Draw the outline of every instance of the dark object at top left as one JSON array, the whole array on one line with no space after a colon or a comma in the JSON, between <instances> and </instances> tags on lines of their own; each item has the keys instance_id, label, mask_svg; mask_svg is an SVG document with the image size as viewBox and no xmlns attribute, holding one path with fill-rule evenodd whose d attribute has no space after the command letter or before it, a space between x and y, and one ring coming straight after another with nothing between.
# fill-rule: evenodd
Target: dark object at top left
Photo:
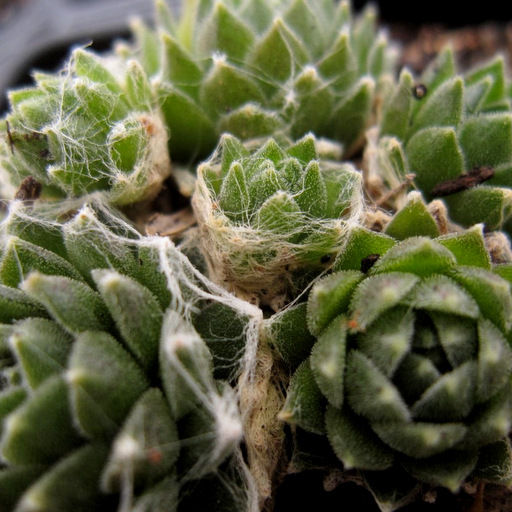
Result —
<instances>
[{"instance_id":1,"label":"dark object at top left","mask_svg":"<svg viewBox=\"0 0 512 512\"><path fill-rule=\"evenodd\" d=\"M128 26L131 18L138 17L149 20L153 17L153 2L146 0L0 0L0 47L2 51L0 62L0 112L5 110L7 106L6 90L13 88L31 84L30 74L32 69L54 71L68 54L70 46L92 44L94 48L112 44L112 40L128 34Z\"/></svg>"}]
</instances>

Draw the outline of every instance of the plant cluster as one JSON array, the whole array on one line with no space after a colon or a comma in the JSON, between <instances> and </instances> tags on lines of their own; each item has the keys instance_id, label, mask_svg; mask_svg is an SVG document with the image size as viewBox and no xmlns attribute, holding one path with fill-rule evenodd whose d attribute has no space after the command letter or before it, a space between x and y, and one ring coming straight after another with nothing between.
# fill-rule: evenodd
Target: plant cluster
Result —
<instances>
[{"instance_id":1,"label":"plant cluster","mask_svg":"<svg viewBox=\"0 0 512 512\"><path fill-rule=\"evenodd\" d=\"M134 21L132 42L119 42L114 50L100 56L85 48L75 49L61 73L34 73L35 86L9 92L10 110L0 122L0 192L7 205L0 228L0 509L17 512L99 511L152 512L200 510L254 512L271 509L285 474L313 469L326 475L330 487L351 480L369 489L382 511L393 511L440 487L456 493L489 483L512 486L512 259L512 98L503 57L461 72L449 47L418 77L397 67L397 50L380 29L373 9L354 15L348 2L301 0L194 0L183 2L178 13L156 0L155 28ZM168 223L177 222L176 204L188 204L195 223L173 238L143 233L157 215Z\"/></svg>"}]
</instances>

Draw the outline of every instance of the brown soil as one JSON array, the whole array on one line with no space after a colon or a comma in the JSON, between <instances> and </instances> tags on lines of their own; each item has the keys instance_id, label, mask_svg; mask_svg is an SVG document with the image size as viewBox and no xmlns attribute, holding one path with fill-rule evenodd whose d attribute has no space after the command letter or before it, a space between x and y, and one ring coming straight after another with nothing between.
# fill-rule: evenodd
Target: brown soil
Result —
<instances>
[{"instance_id":1,"label":"brown soil","mask_svg":"<svg viewBox=\"0 0 512 512\"><path fill-rule=\"evenodd\" d=\"M421 72L436 55L448 44L452 45L459 65L463 70L490 59L498 53L503 55L509 70L512 70L512 22L503 23L489 22L478 26L468 26L455 29L450 29L440 24L432 24L421 26L402 24L388 24L390 39L399 41L402 45L402 54L401 65L406 66L416 73Z\"/></svg>"}]
</instances>

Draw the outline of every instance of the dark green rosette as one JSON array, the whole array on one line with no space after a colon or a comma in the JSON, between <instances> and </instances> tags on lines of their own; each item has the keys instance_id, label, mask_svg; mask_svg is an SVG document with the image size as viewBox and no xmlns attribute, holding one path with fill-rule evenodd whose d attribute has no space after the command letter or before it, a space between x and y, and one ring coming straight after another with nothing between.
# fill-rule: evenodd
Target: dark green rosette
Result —
<instances>
[{"instance_id":1,"label":"dark green rosette","mask_svg":"<svg viewBox=\"0 0 512 512\"><path fill-rule=\"evenodd\" d=\"M361 228L354 229L332 273L322 278L313 286L307 303L299 304L269 320L269 330L276 348L287 363L296 368L280 418L304 431L327 438L344 471L358 471L383 508L393 510L414 494L418 482L444 487L456 493L464 481L472 479L508 485L512 482L511 446L508 437L512 424L512 351L510 345L512 314L512 298L508 265L492 266L485 246L481 225L455 234L433 237L428 234L432 227L425 223L423 236L405 236L402 241ZM297 331L303 332L306 322L311 336L297 336ZM395 219L395 234L401 233L400 219ZM410 482L402 490L398 482ZM407 209L397 215L406 215Z\"/></svg>"}]
</instances>

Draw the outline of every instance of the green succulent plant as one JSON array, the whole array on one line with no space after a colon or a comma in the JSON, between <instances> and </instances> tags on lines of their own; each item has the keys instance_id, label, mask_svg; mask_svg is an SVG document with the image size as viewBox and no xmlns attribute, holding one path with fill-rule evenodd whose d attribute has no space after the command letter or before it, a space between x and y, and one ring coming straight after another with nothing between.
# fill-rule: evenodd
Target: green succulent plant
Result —
<instances>
[{"instance_id":1,"label":"green succulent plant","mask_svg":"<svg viewBox=\"0 0 512 512\"><path fill-rule=\"evenodd\" d=\"M170 162L167 150L167 130L154 103L149 82L140 65L136 61L123 62L98 56L84 49L77 49L72 54L67 65L62 72L54 74L35 73L35 86L9 92L11 109L2 122L3 139L0 148L0 162L4 175L0 181L17 188L24 179L30 175L42 184L44 196L57 198L82 196L97 191L103 191L108 202L119 205L134 203L154 197L170 173Z\"/></svg>"},{"instance_id":2,"label":"green succulent plant","mask_svg":"<svg viewBox=\"0 0 512 512\"><path fill-rule=\"evenodd\" d=\"M211 328L211 307L199 308L192 317L181 310L159 265L158 247L144 242L120 220L86 206L64 224L37 217L22 202L15 202L2 226L2 256L0 262L0 456L0 508L17 512L87 510L108 510L157 511L188 510L186 497L193 511L204 505L202 493L207 492L210 500L225 493L226 482L235 478L239 487L237 507L243 503L243 476L233 474L233 457L242 435L242 424L232 387L214 371L212 353L198 331L219 336L218 326ZM191 296L192 291L184 286L173 291ZM234 505L224 498L223 511ZM217 319L222 312L222 304L216 304ZM177 259L175 274L181 272Z\"/></svg>"},{"instance_id":3,"label":"green succulent plant","mask_svg":"<svg viewBox=\"0 0 512 512\"><path fill-rule=\"evenodd\" d=\"M273 136L280 132L295 140L313 130L317 136L331 138L341 143L346 155L359 147L364 130L371 122L379 79L393 69L395 53L388 48L386 36L377 29L375 11L371 9L354 19L348 2L293 0L243 2L232 0L217 2L209 0L183 2L180 15L168 9L163 1L157 1L157 31L139 22L134 25L135 45L120 52L126 57L132 56L140 62L153 83L166 124L170 131L170 150L172 159L187 163L194 159L207 157L215 147L222 133L228 132L242 139Z\"/></svg>"},{"instance_id":4,"label":"green succulent plant","mask_svg":"<svg viewBox=\"0 0 512 512\"><path fill-rule=\"evenodd\" d=\"M373 133L372 142L367 148L368 160L374 163L370 171L373 180L382 180L388 189L396 188L410 172L414 177L414 184L428 202L438 196L446 203L451 219L462 226L468 227L483 222L488 230L509 229L509 222L512 211L512 113L504 58L500 55L480 67L458 72L451 47L447 47L417 81L407 69L402 71L399 81L385 98L377 136Z\"/></svg>"},{"instance_id":5,"label":"green succulent plant","mask_svg":"<svg viewBox=\"0 0 512 512\"><path fill-rule=\"evenodd\" d=\"M10 200L0 227L0 509L15 512L103 511L136 512L250 512L282 510L281 484L287 473L319 468L333 483L354 480L367 486L382 510L391 511L420 496L421 489L442 487L454 492L478 481L512 486L512 251L510 247L512 138L511 93L503 58L460 73L448 47L417 81L409 70L396 71L396 53L378 23L372 7L355 16L346 0L185 0L176 10L157 0L155 26L134 21L132 39L102 56L82 47L73 51L61 73L34 73L35 86L9 92L10 110L0 122L0 198ZM141 218L157 213L172 225L174 209L175 188L191 204L197 224L173 240L140 234ZM381 227L372 220L386 208ZM167 186L170 195L153 200Z\"/></svg>"},{"instance_id":6,"label":"green succulent plant","mask_svg":"<svg viewBox=\"0 0 512 512\"><path fill-rule=\"evenodd\" d=\"M58 74L35 73L35 86L9 93L11 110L3 121L2 131L5 135L1 149L1 165L8 176L1 181L16 187L30 174L43 184L45 196L81 196L98 190L106 191L107 201L122 206L155 197L171 170L166 144L174 161L190 164L208 156L215 147L222 133L229 132L243 139L281 134L296 139L311 131L339 142L347 155L360 147L364 131L372 120L379 80L391 71L394 59L383 34L376 36L376 15L371 9L354 21L347 1L337 5L330 1L283 0L272 5L262 2L242 4L234 1L216 2L210 0L185 2L179 19L161 0L157 2L156 30L137 22L133 26L135 44L131 47L121 44L117 55L104 59L84 49L74 51L67 66Z\"/></svg>"},{"instance_id":7,"label":"green succulent plant","mask_svg":"<svg viewBox=\"0 0 512 512\"><path fill-rule=\"evenodd\" d=\"M399 508L407 493L399 487L406 481L411 494L419 481L457 491L466 478L511 485L512 480L511 447L508 438L512 423L512 351L510 347L512 308L512 294L505 267L493 268L486 250L481 225L462 232L438 237L410 236L401 241L360 227L355 228L332 273L322 278L313 286L307 302L297 305L269 320L268 330L275 345L285 359L296 368L280 418L308 432L326 437L345 470L359 470L385 510ZM311 335L299 334L306 322Z\"/></svg>"},{"instance_id":8,"label":"green succulent plant","mask_svg":"<svg viewBox=\"0 0 512 512\"><path fill-rule=\"evenodd\" d=\"M351 222L356 222L362 210L361 174L350 165L320 160L317 148L318 143L314 136L307 135L295 144L279 145L272 137L256 150L247 149L237 138L225 134L212 158L199 166L197 184L192 202L200 230L203 251L209 263L213 279L243 295L248 300L271 306L277 310L299 292L304 285L333 262Z\"/></svg>"}]
</instances>

